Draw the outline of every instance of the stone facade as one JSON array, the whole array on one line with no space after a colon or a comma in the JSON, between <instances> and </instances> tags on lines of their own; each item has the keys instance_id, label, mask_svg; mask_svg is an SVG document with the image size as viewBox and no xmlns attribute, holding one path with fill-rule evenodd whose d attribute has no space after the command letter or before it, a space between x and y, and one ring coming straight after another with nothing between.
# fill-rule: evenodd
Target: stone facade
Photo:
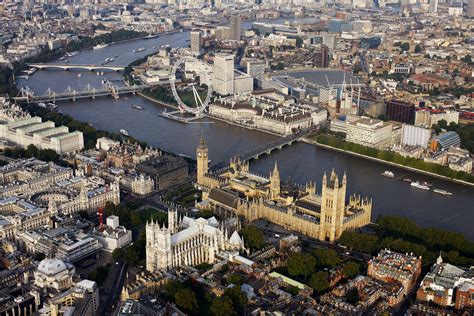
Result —
<instances>
[{"instance_id":1,"label":"stone facade","mask_svg":"<svg viewBox=\"0 0 474 316\"><path fill-rule=\"evenodd\" d=\"M178 221L178 215L176 210L169 209L168 214L168 227L162 226L153 221L146 224L146 271L153 272L167 270L175 267L186 266L194 266L205 262L213 264L217 254L222 251L243 249L243 241L238 235L236 231L229 237L228 231L213 217L207 220L203 218L195 219L184 217Z\"/></svg>"},{"instance_id":2,"label":"stone facade","mask_svg":"<svg viewBox=\"0 0 474 316\"><path fill-rule=\"evenodd\" d=\"M344 230L356 229L370 223L372 206L371 200L352 195L346 205L346 193L347 179L344 174L341 181L333 170L329 177L324 174L321 194L316 194L316 185L311 182L303 186L281 182L277 164L268 178L253 174L249 170L248 162L242 162L238 159L232 159L228 168L211 173L208 168L208 148L202 138L197 149L197 185L203 192L203 203L198 204L198 208L210 209L216 212L226 211L243 217L249 221L263 219L317 239L326 240L333 242L339 238Z\"/></svg>"}]
</instances>

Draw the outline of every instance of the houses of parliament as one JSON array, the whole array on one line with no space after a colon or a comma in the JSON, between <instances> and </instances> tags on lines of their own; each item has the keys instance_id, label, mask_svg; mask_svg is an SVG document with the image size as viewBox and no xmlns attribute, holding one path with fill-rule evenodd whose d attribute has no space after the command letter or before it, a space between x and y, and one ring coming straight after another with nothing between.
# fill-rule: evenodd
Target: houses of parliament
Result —
<instances>
[{"instance_id":1,"label":"houses of parliament","mask_svg":"<svg viewBox=\"0 0 474 316\"><path fill-rule=\"evenodd\" d=\"M203 202L197 204L197 208L211 210L217 213L222 212L230 212L243 217L250 222L259 219L264 219L290 230L315 238L332 242L336 241L344 231L358 228L368 224L371 219L372 203L371 199L353 195L346 201L347 178L345 174L341 178L333 171L328 175L324 174L321 189L321 195L317 193L315 183L311 182L303 186L299 186L281 181L277 163L268 178L253 174L249 170L249 162L243 162L236 158L231 159L228 167L214 172L210 170L208 164L210 154L205 141L202 137L196 151L197 161L197 184L203 195Z\"/></svg>"}]
</instances>

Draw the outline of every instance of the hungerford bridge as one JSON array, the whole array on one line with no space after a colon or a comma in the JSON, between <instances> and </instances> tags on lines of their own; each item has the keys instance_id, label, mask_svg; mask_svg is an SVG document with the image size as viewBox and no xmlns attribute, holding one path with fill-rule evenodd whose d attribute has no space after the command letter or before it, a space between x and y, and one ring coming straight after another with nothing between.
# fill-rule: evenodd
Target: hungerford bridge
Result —
<instances>
[{"instance_id":1,"label":"hungerford bridge","mask_svg":"<svg viewBox=\"0 0 474 316\"><path fill-rule=\"evenodd\" d=\"M55 69L53 68L67 70L73 69L94 71L97 70L110 70L118 72L124 70L125 66L111 65L107 65L85 64L79 64L59 63L31 63L27 65L41 70L48 68Z\"/></svg>"},{"instance_id":2,"label":"hungerford bridge","mask_svg":"<svg viewBox=\"0 0 474 316\"><path fill-rule=\"evenodd\" d=\"M92 87L88 84L85 90L76 90L69 87L63 92L57 93L50 88L42 95L35 95L29 90L22 88L20 91L21 95L13 98L17 101L30 103L45 102L54 102L64 100L69 100L76 101L76 99L87 98L94 98L101 96L111 96L118 99L120 94L125 94L130 93L134 94L137 92L150 87L149 85L144 84L140 85L122 86L116 86L109 84L103 85L102 88L98 88Z\"/></svg>"}]
</instances>

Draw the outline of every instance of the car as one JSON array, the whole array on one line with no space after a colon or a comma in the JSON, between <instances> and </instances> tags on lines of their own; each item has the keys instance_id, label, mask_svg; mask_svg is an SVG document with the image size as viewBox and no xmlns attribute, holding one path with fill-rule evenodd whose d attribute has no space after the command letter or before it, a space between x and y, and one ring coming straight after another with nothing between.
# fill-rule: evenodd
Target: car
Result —
<instances>
[{"instance_id":1,"label":"car","mask_svg":"<svg viewBox=\"0 0 474 316\"><path fill-rule=\"evenodd\" d=\"M274 234L274 237L280 238L280 235L278 234Z\"/></svg>"}]
</instances>

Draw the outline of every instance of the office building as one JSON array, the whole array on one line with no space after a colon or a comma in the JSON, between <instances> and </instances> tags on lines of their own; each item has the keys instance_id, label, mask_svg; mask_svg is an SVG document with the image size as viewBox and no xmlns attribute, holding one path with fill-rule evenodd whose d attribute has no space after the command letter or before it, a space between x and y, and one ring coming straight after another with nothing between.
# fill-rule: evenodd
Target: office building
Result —
<instances>
[{"instance_id":1,"label":"office building","mask_svg":"<svg viewBox=\"0 0 474 316\"><path fill-rule=\"evenodd\" d=\"M429 140L431 137L431 130L425 128L407 124L403 124L402 129L402 137L401 142L403 145L416 146L420 146L424 148L428 147Z\"/></svg>"},{"instance_id":2,"label":"office building","mask_svg":"<svg viewBox=\"0 0 474 316\"><path fill-rule=\"evenodd\" d=\"M367 274L368 276L388 283L399 282L403 287L403 294L407 295L416 283L421 271L422 263L422 259L412 254L404 254L395 252L388 249L384 249L379 252L377 256L370 260L368 264Z\"/></svg>"},{"instance_id":3,"label":"office building","mask_svg":"<svg viewBox=\"0 0 474 316\"><path fill-rule=\"evenodd\" d=\"M190 32L191 50L191 52L195 54L199 54L201 50L201 32L198 30L194 30Z\"/></svg>"},{"instance_id":4,"label":"office building","mask_svg":"<svg viewBox=\"0 0 474 316\"><path fill-rule=\"evenodd\" d=\"M448 131L448 132L435 136L432 140L431 145L431 149L434 150L439 150L443 149L446 150L450 148L451 147L460 147L461 141L460 137L456 132L452 131Z\"/></svg>"},{"instance_id":5,"label":"office building","mask_svg":"<svg viewBox=\"0 0 474 316\"><path fill-rule=\"evenodd\" d=\"M385 100L386 114L390 120L392 120L404 123L411 123L414 118L415 110L415 106L413 104L399 100L392 99L392 100Z\"/></svg>"},{"instance_id":6,"label":"office building","mask_svg":"<svg viewBox=\"0 0 474 316\"><path fill-rule=\"evenodd\" d=\"M387 149L391 146L392 130L392 125L377 119L361 118L361 119L347 123L346 138L347 141L365 146L374 148L379 149Z\"/></svg>"},{"instance_id":7,"label":"office building","mask_svg":"<svg viewBox=\"0 0 474 316\"><path fill-rule=\"evenodd\" d=\"M422 281L420 286L417 291L417 300L424 302L430 302L443 307L454 307L458 309L472 308L474 305L474 275L472 271L466 270L444 262L440 254L437 260L433 265L430 272L428 272Z\"/></svg>"},{"instance_id":8,"label":"office building","mask_svg":"<svg viewBox=\"0 0 474 316\"><path fill-rule=\"evenodd\" d=\"M78 152L84 148L83 132L77 131L69 132L69 128L65 126L56 127L54 122L49 121L43 122L41 117L32 117L14 104L5 103L0 108L0 138L16 143L19 146L25 148L30 145L34 145L39 149L50 149L59 154L65 154Z\"/></svg>"},{"instance_id":9,"label":"office building","mask_svg":"<svg viewBox=\"0 0 474 316\"><path fill-rule=\"evenodd\" d=\"M183 158L169 155L165 155L153 158L152 158L137 165L136 170L140 173L149 176L154 183L154 190L162 190L186 182L188 175L188 166L186 162ZM145 180L143 188L135 188L145 194L150 188L150 181L145 178ZM142 184L137 183L139 187Z\"/></svg>"},{"instance_id":10,"label":"office building","mask_svg":"<svg viewBox=\"0 0 474 316\"><path fill-rule=\"evenodd\" d=\"M266 62L263 60L248 60L247 63L247 74L254 78L258 79L262 79L263 77L266 66Z\"/></svg>"},{"instance_id":11,"label":"office building","mask_svg":"<svg viewBox=\"0 0 474 316\"><path fill-rule=\"evenodd\" d=\"M313 56L313 63L314 67L319 68L327 68L329 65L329 50L327 46L325 45L319 45L317 49L314 51Z\"/></svg>"},{"instance_id":12,"label":"office building","mask_svg":"<svg viewBox=\"0 0 474 316\"><path fill-rule=\"evenodd\" d=\"M106 218L106 225L104 225L92 236L101 242L104 250L112 252L116 249L122 248L128 245L132 242L132 234L131 230L127 230L125 227L120 225L118 216L112 215Z\"/></svg>"},{"instance_id":13,"label":"office building","mask_svg":"<svg viewBox=\"0 0 474 316\"><path fill-rule=\"evenodd\" d=\"M234 93L234 55L228 54L219 53L214 57L213 78L213 86L215 92L221 95L228 95Z\"/></svg>"},{"instance_id":14,"label":"office building","mask_svg":"<svg viewBox=\"0 0 474 316\"><path fill-rule=\"evenodd\" d=\"M241 20L239 15L232 15L230 19L230 35L229 39L239 41L241 37Z\"/></svg>"},{"instance_id":15,"label":"office building","mask_svg":"<svg viewBox=\"0 0 474 316\"><path fill-rule=\"evenodd\" d=\"M155 186L153 180L150 176L146 176L142 174L143 175L137 176L132 180L131 186L132 192L132 193L143 196L149 194L153 191Z\"/></svg>"},{"instance_id":16,"label":"office building","mask_svg":"<svg viewBox=\"0 0 474 316\"><path fill-rule=\"evenodd\" d=\"M467 5L466 16L472 18L474 17L474 0L468 0Z\"/></svg>"}]
</instances>

